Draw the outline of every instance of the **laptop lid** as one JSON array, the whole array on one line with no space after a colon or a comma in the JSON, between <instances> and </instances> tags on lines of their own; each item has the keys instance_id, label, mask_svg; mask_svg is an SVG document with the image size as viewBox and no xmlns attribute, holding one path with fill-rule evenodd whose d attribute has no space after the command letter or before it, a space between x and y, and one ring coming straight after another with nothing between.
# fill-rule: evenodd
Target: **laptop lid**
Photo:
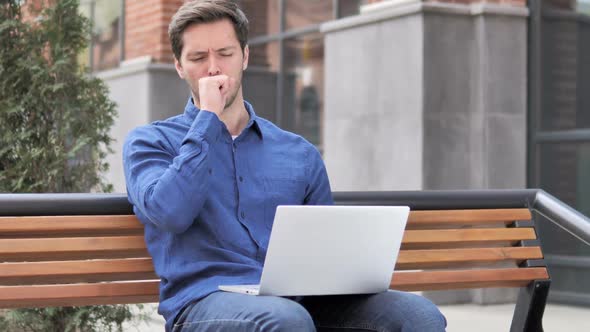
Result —
<instances>
[{"instance_id":1,"label":"laptop lid","mask_svg":"<svg viewBox=\"0 0 590 332\"><path fill-rule=\"evenodd\" d=\"M276 212L260 284L260 295L292 296L301 295L327 295L377 293L388 289L399 251L409 212L408 206L279 206Z\"/></svg>"}]
</instances>

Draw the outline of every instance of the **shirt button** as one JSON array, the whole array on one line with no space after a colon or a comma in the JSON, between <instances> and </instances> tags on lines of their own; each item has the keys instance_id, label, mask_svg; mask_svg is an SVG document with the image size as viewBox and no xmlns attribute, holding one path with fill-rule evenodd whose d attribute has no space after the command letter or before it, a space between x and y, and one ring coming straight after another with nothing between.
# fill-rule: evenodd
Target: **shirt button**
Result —
<instances>
[{"instance_id":1,"label":"shirt button","mask_svg":"<svg viewBox=\"0 0 590 332\"><path fill-rule=\"evenodd\" d=\"M243 177L241 176L239 176L239 181L242 182L243 182Z\"/></svg>"},{"instance_id":2,"label":"shirt button","mask_svg":"<svg viewBox=\"0 0 590 332\"><path fill-rule=\"evenodd\" d=\"M241 216L244 220L245 216L245 212L243 210L241 213Z\"/></svg>"},{"instance_id":3,"label":"shirt button","mask_svg":"<svg viewBox=\"0 0 590 332\"><path fill-rule=\"evenodd\" d=\"M212 174L212 170L210 167L208 170L209 174Z\"/></svg>"}]
</instances>

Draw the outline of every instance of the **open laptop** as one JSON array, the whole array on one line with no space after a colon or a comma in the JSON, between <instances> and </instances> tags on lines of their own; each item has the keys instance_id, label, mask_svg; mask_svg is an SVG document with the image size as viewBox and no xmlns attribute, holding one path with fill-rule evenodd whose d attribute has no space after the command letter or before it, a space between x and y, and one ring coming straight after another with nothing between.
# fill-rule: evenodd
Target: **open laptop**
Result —
<instances>
[{"instance_id":1,"label":"open laptop","mask_svg":"<svg viewBox=\"0 0 590 332\"><path fill-rule=\"evenodd\" d=\"M219 290L255 295L294 296L352 294L366 294L386 291L389 287L409 213L409 207L405 206L278 206L275 217L261 278L259 285L220 285Z\"/></svg>"}]
</instances>

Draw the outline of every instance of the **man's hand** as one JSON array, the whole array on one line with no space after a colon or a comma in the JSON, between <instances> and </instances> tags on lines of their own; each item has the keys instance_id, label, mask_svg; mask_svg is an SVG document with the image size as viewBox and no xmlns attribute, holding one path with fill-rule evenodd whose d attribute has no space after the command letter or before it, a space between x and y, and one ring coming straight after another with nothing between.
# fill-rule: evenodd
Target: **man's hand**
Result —
<instances>
[{"instance_id":1,"label":"man's hand","mask_svg":"<svg viewBox=\"0 0 590 332\"><path fill-rule=\"evenodd\" d=\"M199 80L199 94L200 108L217 114L219 117L223 113L229 93L235 84L235 79L225 75L218 75L214 76L204 77Z\"/></svg>"}]
</instances>

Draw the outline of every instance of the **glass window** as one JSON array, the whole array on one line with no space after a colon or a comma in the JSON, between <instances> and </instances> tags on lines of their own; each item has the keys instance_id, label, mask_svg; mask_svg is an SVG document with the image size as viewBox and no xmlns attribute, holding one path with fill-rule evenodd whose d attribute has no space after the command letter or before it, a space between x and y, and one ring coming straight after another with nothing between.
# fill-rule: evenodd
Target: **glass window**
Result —
<instances>
[{"instance_id":1,"label":"glass window","mask_svg":"<svg viewBox=\"0 0 590 332\"><path fill-rule=\"evenodd\" d=\"M541 144L538 148L540 157L538 161L539 170L538 186L563 201L585 215L590 215L590 171L590 141L580 143L567 143ZM590 249L580 241L572 241L570 235L561 230L552 234L552 240L546 244L552 253L570 254L574 253L579 254L583 253L590 254ZM558 228L546 225L542 228Z\"/></svg>"},{"instance_id":2,"label":"glass window","mask_svg":"<svg viewBox=\"0 0 590 332\"><path fill-rule=\"evenodd\" d=\"M300 134L317 146L321 145L321 125L323 110L324 82L323 37L319 32L305 35L292 39L285 40L285 70L283 92L283 126Z\"/></svg>"},{"instance_id":3,"label":"glass window","mask_svg":"<svg viewBox=\"0 0 590 332\"><path fill-rule=\"evenodd\" d=\"M80 12L88 17L91 21L93 25L90 41L90 47L86 54L88 60L87 64L93 71L97 71L114 68L119 65L121 54L121 36L123 32L120 30L122 17L121 12L122 0L84 0L80 2Z\"/></svg>"},{"instance_id":4,"label":"glass window","mask_svg":"<svg viewBox=\"0 0 590 332\"><path fill-rule=\"evenodd\" d=\"M317 24L332 20L334 15L333 8L333 1L329 0L285 0L286 30L301 28L315 24Z\"/></svg>"},{"instance_id":5,"label":"glass window","mask_svg":"<svg viewBox=\"0 0 590 332\"><path fill-rule=\"evenodd\" d=\"M358 15L360 11L360 7L363 5L367 3L367 1L365 0L338 0L338 17L340 18L349 16Z\"/></svg>"},{"instance_id":6,"label":"glass window","mask_svg":"<svg viewBox=\"0 0 590 332\"><path fill-rule=\"evenodd\" d=\"M590 58L590 45L584 41L590 39L590 21L564 15L565 16L553 16L544 22L543 47L543 70L542 75L543 89L540 118L540 129L547 131L590 128L590 114L587 110L590 105L590 96L586 92L590 87L590 62L585 60Z\"/></svg>"},{"instance_id":7,"label":"glass window","mask_svg":"<svg viewBox=\"0 0 590 332\"><path fill-rule=\"evenodd\" d=\"M85 48L79 55L78 53L78 63L82 66L86 68L90 68L90 62L89 47ZM79 6L79 10L80 14L84 16L89 19L90 19L92 10L90 2L86 1L81 1Z\"/></svg>"},{"instance_id":8,"label":"glass window","mask_svg":"<svg viewBox=\"0 0 590 332\"><path fill-rule=\"evenodd\" d=\"M277 117L277 81L279 76L278 69L278 51L279 49L278 42L274 42L265 44L253 46L249 46L250 51L248 68L244 73L242 86L245 100L252 104L257 115L276 123Z\"/></svg>"},{"instance_id":9,"label":"glass window","mask_svg":"<svg viewBox=\"0 0 590 332\"><path fill-rule=\"evenodd\" d=\"M279 33L279 23L280 19L279 10L279 4L277 0L240 0L238 3L240 7L246 15L249 21L249 38L274 34Z\"/></svg>"},{"instance_id":10,"label":"glass window","mask_svg":"<svg viewBox=\"0 0 590 332\"><path fill-rule=\"evenodd\" d=\"M580 13L590 16L590 0L578 0L577 3L577 11Z\"/></svg>"}]
</instances>

